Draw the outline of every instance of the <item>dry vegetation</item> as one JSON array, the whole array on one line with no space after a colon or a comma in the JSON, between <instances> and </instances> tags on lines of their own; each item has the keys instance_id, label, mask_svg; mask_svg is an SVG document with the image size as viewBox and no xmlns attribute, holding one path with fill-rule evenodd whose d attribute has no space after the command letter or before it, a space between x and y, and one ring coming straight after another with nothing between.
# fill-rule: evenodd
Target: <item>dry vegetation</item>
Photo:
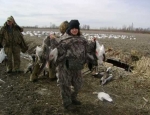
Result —
<instances>
[{"instance_id":1,"label":"dry vegetation","mask_svg":"<svg viewBox=\"0 0 150 115\"><path fill-rule=\"evenodd\" d=\"M33 83L29 81L30 73L17 75L15 74L10 75L4 74L5 69L4 64L0 64L0 79L4 80L7 83L0 83L0 115L149 115L150 113L150 85L149 87L150 81L150 74L149 70L150 66L150 57L149 53L150 49L150 35L148 34L123 33L118 33L114 33L115 34L133 35L137 38L136 40L108 39L101 39L99 40L102 45L103 43L107 51L108 50L107 54L107 58L112 57L117 58L124 62L134 66L132 72L123 71L125 70L112 66L112 72L114 77L113 81L109 82L102 87L100 84L100 78L95 78L90 74L84 76L84 85L81 91L78 96L82 103L82 105L77 107L77 109L73 111L64 111L61 103L61 99L59 89L56 83L56 81L52 82L45 76L41 75L41 79L37 82ZM42 39L40 38L25 36L26 41L29 45L29 49L28 53L32 53L33 50L36 45L40 45L42 43ZM113 100L113 103L97 101L97 96L92 93L96 91L97 92L105 91L108 95L109 93ZM22 59L22 66L21 64L22 69L26 69L29 62L28 60ZM106 32L90 31L84 31L90 33L100 33L111 34ZM113 65L105 63L106 67ZM138 58L140 60L135 60Z\"/></svg>"}]
</instances>

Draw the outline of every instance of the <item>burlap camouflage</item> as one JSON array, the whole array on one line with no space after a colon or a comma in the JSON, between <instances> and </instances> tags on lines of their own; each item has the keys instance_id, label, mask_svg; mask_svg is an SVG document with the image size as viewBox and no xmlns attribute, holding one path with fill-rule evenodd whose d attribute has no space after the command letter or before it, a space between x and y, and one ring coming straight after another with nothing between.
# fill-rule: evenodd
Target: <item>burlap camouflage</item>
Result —
<instances>
[{"instance_id":1,"label":"burlap camouflage","mask_svg":"<svg viewBox=\"0 0 150 115\"><path fill-rule=\"evenodd\" d=\"M0 44L2 44L2 46L3 46L8 59L6 66L7 66L7 71L11 71L12 69L17 70L21 69L20 68L20 44L22 41L21 36L22 38L21 30L19 30L17 26L13 25L11 29L9 27L8 29L7 21L1 29L0 32Z\"/></svg>"}]
</instances>

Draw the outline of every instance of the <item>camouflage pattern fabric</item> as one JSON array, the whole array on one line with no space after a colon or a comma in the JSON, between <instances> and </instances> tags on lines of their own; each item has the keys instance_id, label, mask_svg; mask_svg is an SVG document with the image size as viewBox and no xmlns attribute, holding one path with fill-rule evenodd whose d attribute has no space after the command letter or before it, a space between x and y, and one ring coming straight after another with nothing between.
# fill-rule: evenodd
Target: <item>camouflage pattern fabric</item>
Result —
<instances>
[{"instance_id":1,"label":"camouflage pattern fabric","mask_svg":"<svg viewBox=\"0 0 150 115\"><path fill-rule=\"evenodd\" d=\"M13 46L11 47L4 47L4 50L7 56L8 61L7 59L6 65L7 71L12 71L14 68L14 71L20 70L20 47L18 46Z\"/></svg>"},{"instance_id":2,"label":"camouflage pattern fabric","mask_svg":"<svg viewBox=\"0 0 150 115\"><path fill-rule=\"evenodd\" d=\"M18 34L14 34L19 36L17 37L15 38L19 38L21 42L19 43L21 50L22 53L25 53L28 49L28 47L25 41L21 32L23 32L23 28L22 28L16 23L14 18L12 17L14 16L12 16L8 17L7 21L8 19L13 21L13 24L15 27L16 28L20 31L16 33Z\"/></svg>"},{"instance_id":3,"label":"camouflage pattern fabric","mask_svg":"<svg viewBox=\"0 0 150 115\"><path fill-rule=\"evenodd\" d=\"M83 80L81 73L81 68L79 71L78 69L72 70L68 69L67 65L66 64L66 60L69 52L71 56L75 56L71 54L74 54L80 57L80 55L83 59L83 63L86 59L86 57L84 53L83 56L84 54L83 58L81 55L82 51L87 52L86 50L87 43L86 39L83 38L78 36L79 37L73 37L66 35L65 34L59 43L58 47L58 56L57 60L58 68L58 74L59 84L61 92L62 99L64 107L65 107L71 104L72 102L72 100L77 100L77 97L78 93L82 86ZM81 50L77 50L76 47L69 49L70 47L70 45L76 45L77 44L70 44L75 42L69 42L73 40L77 41L76 40L79 39L85 41L83 42L85 47ZM71 91L71 86L75 87L74 88L74 91ZM77 45L79 49L82 48L78 45Z\"/></svg>"},{"instance_id":4,"label":"camouflage pattern fabric","mask_svg":"<svg viewBox=\"0 0 150 115\"><path fill-rule=\"evenodd\" d=\"M1 28L0 33L0 43L5 47L6 45L6 47L11 45L13 40L14 45L17 45L15 44L19 45L20 44L22 39L21 40L22 35L19 29L14 25L13 25L12 29L9 29L9 28L6 23L5 23L3 27ZM13 38L10 38L11 37Z\"/></svg>"},{"instance_id":5,"label":"camouflage pattern fabric","mask_svg":"<svg viewBox=\"0 0 150 115\"><path fill-rule=\"evenodd\" d=\"M23 28L20 27L16 22L13 16L9 16L11 17L8 17L7 21L8 19L12 20L14 25L22 32L23 32Z\"/></svg>"},{"instance_id":6,"label":"camouflage pattern fabric","mask_svg":"<svg viewBox=\"0 0 150 115\"><path fill-rule=\"evenodd\" d=\"M59 74L58 79L59 77L59 83L61 94L62 100L64 107L65 107L71 104L72 102L72 100L77 100L77 96L79 91L81 88L83 84L83 79L81 75L81 70L76 71L72 71L67 69L64 63L60 63L62 64L59 64L58 69ZM74 91L71 91L71 86L75 87L74 88Z\"/></svg>"},{"instance_id":7,"label":"camouflage pattern fabric","mask_svg":"<svg viewBox=\"0 0 150 115\"><path fill-rule=\"evenodd\" d=\"M58 49L58 56L59 58L57 60L58 63L65 60L66 62L66 58L77 58L81 60L83 64L86 62L86 58L87 48L88 43L86 39L85 38L76 36L77 37L72 37L66 34L62 37L62 38L60 42L59 41L59 46L57 47Z\"/></svg>"},{"instance_id":8,"label":"camouflage pattern fabric","mask_svg":"<svg viewBox=\"0 0 150 115\"><path fill-rule=\"evenodd\" d=\"M34 81L37 80L39 74L38 73L40 70L40 64L36 62L33 69L32 74L30 76L30 81Z\"/></svg>"},{"instance_id":9,"label":"camouflage pattern fabric","mask_svg":"<svg viewBox=\"0 0 150 115\"><path fill-rule=\"evenodd\" d=\"M0 45L1 43L4 48L6 54L8 58L7 65L6 63L7 71L11 71L13 68L15 71L20 69L20 48L19 44L23 41L21 39L22 35L19 29L14 25L13 25L11 29L7 26L7 24L6 22L2 28L1 27L0 34Z\"/></svg>"},{"instance_id":10,"label":"camouflage pattern fabric","mask_svg":"<svg viewBox=\"0 0 150 115\"><path fill-rule=\"evenodd\" d=\"M49 78L52 79L56 77L56 64L52 61L48 63L49 65L48 69L49 68L48 70L49 72Z\"/></svg>"}]
</instances>

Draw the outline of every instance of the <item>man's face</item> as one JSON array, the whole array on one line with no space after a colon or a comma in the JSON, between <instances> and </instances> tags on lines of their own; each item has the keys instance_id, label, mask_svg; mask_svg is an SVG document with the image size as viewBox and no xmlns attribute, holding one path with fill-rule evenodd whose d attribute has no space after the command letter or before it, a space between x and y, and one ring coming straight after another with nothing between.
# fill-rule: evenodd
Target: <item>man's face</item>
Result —
<instances>
[{"instance_id":1,"label":"man's face","mask_svg":"<svg viewBox=\"0 0 150 115\"><path fill-rule=\"evenodd\" d=\"M7 20L7 24L10 26L12 26L13 22L14 21Z\"/></svg>"},{"instance_id":2,"label":"man's face","mask_svg":"<svg viewBox=\"0 0 150 115\"><path fill-rule=\"evenodd\" d=\"M79 30L76 28L72 28L70 31L72 35L77 35Z\"/></svg>"}]
</instances>

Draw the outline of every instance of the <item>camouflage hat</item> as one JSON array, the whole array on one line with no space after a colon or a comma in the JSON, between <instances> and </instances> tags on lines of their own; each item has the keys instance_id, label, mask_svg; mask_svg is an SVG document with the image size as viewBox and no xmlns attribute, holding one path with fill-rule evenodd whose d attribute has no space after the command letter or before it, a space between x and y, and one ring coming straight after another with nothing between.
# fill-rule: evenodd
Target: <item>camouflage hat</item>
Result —
<instances>
[{"instance_id":1,"label":"camouflage hat","mask_svg":"<svg viewBox=\"0 0 150 115\"><path fill-rule=\"evenodd\" d=\"M69 25L68 21L65 21L61 23L59 27L60 32L63 34L65 33Z\"/></svg>"},{"instance_id":2,"label":"camouflage hat","mask_svg":"<svg viewBox=\"0 0 150 115\"><path fill-rule=\"evenodd\" d=\"M13 16L12 18L11 16L7 18L7 21L12 21L13 22L14 21Z\"/></svg>"}]
</instances>

